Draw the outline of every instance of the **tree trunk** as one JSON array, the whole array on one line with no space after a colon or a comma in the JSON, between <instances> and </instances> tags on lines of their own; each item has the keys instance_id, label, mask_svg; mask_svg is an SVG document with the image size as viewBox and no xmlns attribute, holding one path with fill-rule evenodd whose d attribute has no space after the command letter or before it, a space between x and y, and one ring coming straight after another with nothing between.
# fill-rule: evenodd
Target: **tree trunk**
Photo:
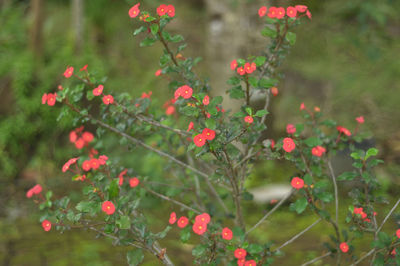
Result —
<instances>
[{"instance_id":1,"label":"tree trunk","mask_svg":"<svg viewBox=\"0 0 400 266\"><path fill-rule=\"evenodd\" d=\"M74 35L74 39L75 43L74 42L75 48L75 52L78 56L81 52L83 47L83 22L84 16L83 12L84 8L83 4L83 0L72 0L72 15Z\"/></svg>"},{"instance_id":2,"label":"tree trunk","mask_svg":"<svg viewBox=\"0 0 400 266\"><path fill-rule=\"evenodd\" d=\"M35 57L37 59L41 58L43 51L43 33L44 11L44 1L42 0L31 0L31 7L30 11L32 18L33 21L32 26L30 30L30 35L29 46Z\"/></svg>"}]
</instances>

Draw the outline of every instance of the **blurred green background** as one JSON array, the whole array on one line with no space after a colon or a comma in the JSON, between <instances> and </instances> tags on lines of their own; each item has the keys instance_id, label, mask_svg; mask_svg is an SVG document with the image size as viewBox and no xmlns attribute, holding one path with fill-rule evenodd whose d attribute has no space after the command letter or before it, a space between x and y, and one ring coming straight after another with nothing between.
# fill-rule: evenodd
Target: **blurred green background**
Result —
<instances>
[{"instance_id":1,"label":"blurred green background","mask_svg":"<svg viewBox=\"0 0 400 266\"><path fill-rule=\"evenodd\" d=\"M25 192L36 183L44 184L56 192L80 189L65 175L59 175L62 164L74 154L74 148L68 144L68 133L72 129L68 118L57 121L57 110L40 104L42 93L55 91L62 80L62 74L68 64L78 68L86 64L99 75L109 76L106 86L112 90L138 96L144 91L153 91L154 102L161 104L169 97L165 82L154 76L162 49L159 45L149 48L139 48L139 41L133 37L132 32L138 22L129 18L128 10L136 1L110 0L33 0L27 1L0 0L0 207L0 265L125 265L125 247L112 247L111 241L96 241L90 232L68 232L62 235L55 231L44 233L38 221L39 217L32 201L25 199ZM271 107L272 118L268 122L268 136L277 137L283 132L286 124L299 121L298 105L303 101L310 107L319 106L324 113L350 129L355 127L355 116L364 115L366 122L362 129L370 132L386 164L376 171L383 185L382 191L394 197L399 186L400 162L400 58L400 21L397 13L400 8L400 1L390 0L263 1L253 0L174 0L177 16L169 29L184 36L189 45L184 54L205 58L197 71L204 77L211 75L211 84L218 88L216 94L224 94L224 76L215 71L215 66L224 66L220 73L226 72L232 59L258 53L266 44L257 31L262 26L256 10L262 5L282 5L307 4L314 15L312 21L306 21L296 30L297 42L280 70L285 76L279 87L279 96L275 98ZM267 223L265 235L260 235L260 239L281 242L311 223L315 218L287 213L285 208ZM309 241L291 245L284 251L291 255L286 260L287 265L295 264L308 256L315 256L321 248L316 243L325 241L318 232L324 228L322 224L308 233ZM283 165L270 162L258 165L248 186L278 182L292 173ZM190 259L190 245L178 245L178 231L172 230L164 244L181 266ZM162 165L155 155L147 155L147 165L130 163L144 175L162 175ZM226 25L226 35L217 33L227 15L237 19L238 23L247 18L239 28L246 30L239 36L228 33L233 25ZM266 206L249 206L247 220L251 224L258 220ZM141 2L142 9L153 10L164 1L146 0ZM149 218L155 229L166 224L158 219L155 212ZM136 161L140 154L130 153L124 160L128 162ZM278 232L266 230L278 225L283 229ZM147 265L157 265L155 261L148 257ZM112 153L119 154L126 152L122 147ZM216 53L222 48L225 53Z\"/></svg>"}]
</instances>

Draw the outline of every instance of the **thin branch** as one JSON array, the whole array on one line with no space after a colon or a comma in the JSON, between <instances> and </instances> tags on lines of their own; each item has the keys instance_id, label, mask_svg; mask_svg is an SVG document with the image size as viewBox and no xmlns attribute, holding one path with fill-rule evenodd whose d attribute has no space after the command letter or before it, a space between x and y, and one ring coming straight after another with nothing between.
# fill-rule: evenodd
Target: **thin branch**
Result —
<instances>
[{"instance_id":1,"label":"thin branch","mask_svg":"<svg viewBox=\"0 0 400 266\"><path fill-rule=\"evenodd\" d=\"M332 253L333 252L329 252L325 253L325 254L315 258L307 262L302 264L301 266L304 266L309 265L325 258L326 257L330 256Z\"/></svg>"},{"instance_id":2,"label":"thin branch","mask_svg":"<svg viewBox=\"0 0 400 266\"><path fill-rule=\"evenodd\" d=\"M381 230L383 226L395 210L398 206L400 203L400 197L398 200L387 215L386 216L376 232L376 235Z\"/></svg>"},{"instance_id":3,"label":"thin branch","mask_svg":"<svg viewBox=\"0 0 400 266\"><path fill-rule=\"evenodd\" d=\"M97 232L98 233L106 237L119 241L120 239L117 237L106 233L94 227L89 227L89 229L90 229ZM144 247L139 245L131 242L129 242L126 244L133 246L137 248L146 248Z\"/></svg>"},{"instance_id":4,"label":"thin branch","mask_svg":"<svg viewBox=\"0 0 400 266\"><path fill-rule=\"evenodd\" d=\"M250 229L246 232L246 236L247 235L255 229L265 220L272 214L293 194L294 190L292 189L290 193L289 192L287 196L282 199L265 215Z\"/></svg>"},{"instance_id":5,"label":"thin branch","mask_svg":"<svg viewBox=\"0 0 400 266\"><path fill-rule=\"evenodd\" d=\"M143 188L150 193L165 200L169 201L175 204L180 206L185 209L192 211L199 214L203 213L199 211L190 207L185 204L173 199L166 196L148 188L144 186L141 187Z\"/></svg>"},{"instance_id":6,"label":"thin branch","mask_svg":"<svg viewBox=\"0 0 400 266\"><path fill-rule=\"evenodd\" d=\"M281 249L287 245L293 242L302 235L308 231L316 225L323 219L321 218L317 220L312 224L299 233L294 236L290 239L274 250L277 251Z\"/></svg>"},{"instance_id":7,"label":"thin branch","mask_svg":"<svg viewBox=\"0 0 400 266\"><path fill-rule=\"evenodd\" d=\"M328 167L330 171L331 176L334 187L335 201L335 215L336 223L338 226L339 222L339 206L338 191L336 179L336 177L333 170L330 160L328 160Z\"/></svg>"}]
</instances>

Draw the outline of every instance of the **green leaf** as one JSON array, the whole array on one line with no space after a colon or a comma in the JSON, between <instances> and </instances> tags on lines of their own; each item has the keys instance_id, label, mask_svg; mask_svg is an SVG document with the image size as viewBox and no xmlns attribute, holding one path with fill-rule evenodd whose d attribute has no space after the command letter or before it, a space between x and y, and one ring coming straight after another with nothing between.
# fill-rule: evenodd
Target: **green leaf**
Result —
<instances>
[{"instance_id":1,"label":"green leaf","mask_svg":"<svg viewBox=\"0 0 400 266\"><path fill-rule=\"evenodd\" d=\"M236 85L240 83L240 79L238 77L234 76L230 78L229 78L227 82L227 84L232 85Z\"/></svg>"},{"instance_id":2,"label":"green leaf","mask_svg":"<svg viewBox=\"0 0 400 266\"><path fill-rule=\"evenodd\" d=\"M216 122L215 120L210 118L211 119L207 119L205 122L206 127L210 129L215 130L216 126Z\"/></svg>"},{"instance_id":3,"label":"green leaf","mask_svg":"<svg viewBox=\"0 0 400 266\"><path fill-rule=\"evenodd\" d=\"M140 47L144 47L151 46L155 43L156 40L150 37L146 37L140 44Z\"/></svg>"},{"instance_id":4,"label":"green leaf","mask_svg":"<svg viewBox=\"0 0 400 266\"><path fill-rule=\"evenodd\" d=\"M312 178L309 174L305 174L307 175L304 175L303 180L304 178L304 182L308 185L311 185L313 182Z\"/></svg>"},{"instance_id":5,"label":"green leaf","mask_svg":"<svg viewBox=\"0 0 400 266\"><path fill-rule=\"evenodd\" d=\"M181 229L180 236L180 240L184 243L185 243L190 239L191 233L190 227L185 227L182 231Z\"/></svg>"},{"instance_id":6,"label":"green leaf","mask_svg":"<svg viewBox=\"0 0 400 266\"><path fill-rule=\"evenodd\" d=\"M308 147L314 147L322 144L322 142L319 138L315 137L311 137L309 139L308 137L305 141L304 139L304 142Z\"/></svg>"},{"instance_id":7,"label":"green leaf","mask_svg":"<svg viewBox=\"0 0 400 266\"><path fill-rule=\"evenodd\" d=\"M170 40L171 42L175 43L183 41L184 39L182 35L177 35L173 36Z\"/></svg>"},{"instance_id":8,"label":"green leaf","mask_svg":"<svg viewBox=\"0 0 400 266\"><path fill-rule=\"evenodd\" d=\"M247 107L246 106L245 111L251 116L253 112L252 113L252 108L251 107Z\"/></svg>"},{"instance_id":9,"label":"green leaf","mask_svg":"<svg viewBox=\"0 0 400 266\"><path fill-rule=\"evenodd\" d=\"M256 57L255 61L254 61L257 67L258 67L262 66L265 62L266 61L266 57L262 56L257 56L259 57Z\"/></svg>"},{"instance_id":10,"label":"green leaf","mask_svg":"<svg viewBox=\"0 0 400 266\"><path fill-rule=\"evenodd\" d=\"M199 245L197 245L192 251L192 255L196 257L198 257L202 255L203 255L207 248L207 245L203 244Z\"/></svg>"},{"instance_id":11,"label":"green leaf","mask_svg":"<svg viewBox=\"0 0 400 266\"><path fill-rule=\"evenodd\" d=\"M130 221L130 220L129 216L120 216L120 218L116 221L116 225L121 229L129 229L131 224Z\"/></svg>"},{"instance_id":12,"label":"green leaf","mask_svg":"<svg viewBox=\"0 0 400 266\"><path fill-rule=\"evenodd\" d=\"M119 192L118 179L114 179L110 184L108 190L110 198L114 198L118 196L119 194Z\"/></svg>"},{"instance_id":13,"label":"green leaf","mask_svg":"<svg viewBox=\"0 0 400 266\"><path fill-rule=\"evenodd\" d=\"M134 36L138 35L138 34L146 31L148 29L144 26L141 26L141 27L135 30L133 34Z\"/></svg>"},{"instance_id":14,"label":"green leaf","mask_svg":"<svg viewBox=\"0 0 400 266\"><path fill-rule=\"evenodd\" d=\"M132 250L127 252L127 261L130 266L134 266L138 265L143 261L144 257L144 255L142 249L135 249L137 250Z\"/></svg>"},{"instance_id":15,"label":"green leaf","mask_svg":"<svg viewBox=\"0 0 400 266\"><path fill-rule=\"evenodd\" d=\"M287 32L286 36L286 40L291 44L289 45L294 45L296 41L296 34L292 32Z\"/></svg>"},{"instance_id":16,"label":"green leaf","mask_svg":"<svg viewBox=\"0 0 400 266\"><path fill-rule=\"evenodd\" d=\"M262 35L266 37L269 37L274 38L278 35L277 34L276 30L272 29L269 27L265 27L261 32Z\"/></svg>"},{"instance_id":17,"label":"green leaf","mask_svg":"<svg viewBox=\"0 0 400 266\"><path fill-rule=\"evenodd\" d=\"M269 112L265 110L258 110L255 115L255 116L260 117L262 117L268 114Z\"/></svg>"},{"instance_id":18,"label":"green leaf","mask_svg":"<svg viewBox=\"0 0 400 266\"><path fill-rule=\"evenodd\" d=\"M155 20L156 20L156 18L151 16L149 16L144 20L147 22L151 22Z\"/></svg>"},{"instance_id":19,"label":"green leaf","mask_svg":"<svg viewBox=\"0 0 400 266\"><path fill-rule=\"evenodd\" d=\"M248 80L249 83L252 87L257 88L258 86L258 81L256 77L249 77Z\"/></svg>"},{"instance_id":20,"label":"green leaf","mask_svg":"<svg viewBox=\"0 0 400 266\"><path fill-rule=\"evenodd\" d=\"M269 79L264 78L260 79L258 86L262 88L266 88L266 89L270 88L274 86L278 83L278 80L274 79Z\"/></svg>"},{"instance_id":21,"label":"green leaf","mask_svg":"<svg viewBox=\"0 0 400 266\"><path fill-rule=\"evenodd\" d=\"M374 148L371 148L367 150L366 155L364 160L366 160L370 157L372 156L376 156L378 153L378 149Z\"/></svg>"},{"instance_id":22,"label":"green leaf","mask_svg":"<svg viewBox=\"0 0 400 266\"><path fill-rule=\"evenodd\" d=\"M240 99L245 97L245 93L244 92L241 88L240 85L239 87L235 87L229 90L230 96L231 98L236 99Z\"/></svg>"},{"instance_id":23,"label":"green leaf","mask_svg":"<svg viewBox=\"0 0 400 266\"><path fill-rule=\"evenodd\" d=\"M158 24L152 24L150 27L151 32L153 35L157 35L159 28Z\"/></svg>"},{"instance_id":24,"label":"green leaf","mask_svg":"<svg viewBox=\"0 0 400 266\"><path fill-rule=\"evenodd\" d=\"M350 181L357 177L358 175L357 173L353 172L346 172L342 173L342 174L338 176L337 180L342 181L347 180L345 181Z\"/></svg>"},{"instance_id":25,"label":"green leaf","mask_svg":"<svg viewBox=\"0 0 400 266\"><path fill-rule=\"evenodd\" d=\"M263 247L261 245L255 244L250 244L248 248L247 247L247 252L249 252L251 254L257 254L262 252L263 251Z\"/></svg>"},{"instance_id":26,"label":"green leaf","mask_svg":"<svg viewBox=\"0 0 400 266\"><path fill-rule=\"evenodd\" d=\"M237 59L237 62L239 66L243 66L246 62L246 60L242 59Z\"/></svg>"},{"instance_id":27,"label":"green leaf","mask_svg":"<svg viewBox=\"0 0 400 266\"><path fill-rule=\"evenodd\" d=\"M46 196L46 200L50 200L53 194L53 192L51 191L47 191L45 198Z\"/></svg>"},{"instance_id":28,"label":"green leaf","mask_svg":"<svg viewBox=\"0 0 400 266\"><path fill-rule=\"evenodd\" d=\"M296 201L296 202L292 204L293 206L292 208L299 214L303 212L306 208L308 203L306 198L301 198Z\"/></svg>"}]
</instances>

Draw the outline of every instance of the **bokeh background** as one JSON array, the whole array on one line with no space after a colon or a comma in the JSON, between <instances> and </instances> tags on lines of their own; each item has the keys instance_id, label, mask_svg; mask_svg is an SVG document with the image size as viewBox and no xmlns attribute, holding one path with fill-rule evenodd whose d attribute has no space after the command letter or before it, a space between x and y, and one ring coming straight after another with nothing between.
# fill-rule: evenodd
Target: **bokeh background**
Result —
<instances>
[{"instance_id":1,"label":"bokeh background","mask_svg":"<svg viewBox=\"0 0 400 266\"><path fill-rule=\"evenodd\" d=\"M126 92L137 97L144 91L153 91L154 103L162 105L169 95L164 80L154 77L162 47L158 45L150 48L139 48L139 38L134 38L132 33L138 22L129 18L128 10L136 1L122 0L0 0L0 265L125 265L125 247L113 247L110 241L97 241L94 234L83 231L60 234L54 230L45 234L40 225L38 214L33 203L25 198L26 191L36 183L44 184L60 195L67 190L79 192L79 186L70 182L70 177L60 174L63 163L74 154L74 148L68 142L71 118L58 119L57 108L48 108L40 104L42 93L56 90L66 66L72 65L78 68L86 64L100 75L108 76L106 86L116 92ZM169 28L172 32L182 34L188 43L185 55L204 58L197 71L204 77L210 76L215 95L224 95L227 88L225 81L229 73L229 62L233 59L259 53L267 45L258 32L262 25L256 11L262 5L284 5L307 4L313 15L312 21L306 21L296 29L297 42L279 71L285 76L279 86L279 95L273 101L268 122L268 138L281 136L287 123L300 121L298 106L302 102L311 107L318 106L326 114L350 129L355 127L355 116L364 115L366 122L362 129L372 135L369 144L374 143L380 150L379 156L386 164L376 170L383 187L379 193L386 194L391 201L398 196L400 167L400 56L400 21L398 17L400 1L388 0L267 1L251 0L176 0L172 1L142 0L142 9L153 10L160 4L168 2L175 5L177 16ZM284 241L316 219L289 213L286 206L265 224L265 233L258 236L262 240ZM300 240L284 250L289 256L281 261L287 265L295 265L306 258L317 255L322 248L319 243L330 239L321 239L322 225L316 227ZM292 170L286 165L270 162L258 164L247 186L251 188L286 180ZM123 160L144 175L161 176L163 169L155 155L146 155L144 165L140 160L141 155L134 152L127 153L123 148L113 149L112 154L126 154ZM172 230L163 244L181 266L190 261L191 245L178 244L179 232ZM249 224L255 223L268 206L249 203L246 218ZM155 228L161 228L165 223L155 209L150 209L149 219ZM116 138L104 139L109 148L119 142ZM146 257L146 265L157 265L156 261ZM149 197L148 207L158 200ZM226 101L226 109L232 108L232 103ZM345 186L341 199L346 200ZM395 217L388 226L395 226ZM388 207L382 206L382 215ZM279 226L280 230L267 230Z\"/></svg>"}]
</instances>

